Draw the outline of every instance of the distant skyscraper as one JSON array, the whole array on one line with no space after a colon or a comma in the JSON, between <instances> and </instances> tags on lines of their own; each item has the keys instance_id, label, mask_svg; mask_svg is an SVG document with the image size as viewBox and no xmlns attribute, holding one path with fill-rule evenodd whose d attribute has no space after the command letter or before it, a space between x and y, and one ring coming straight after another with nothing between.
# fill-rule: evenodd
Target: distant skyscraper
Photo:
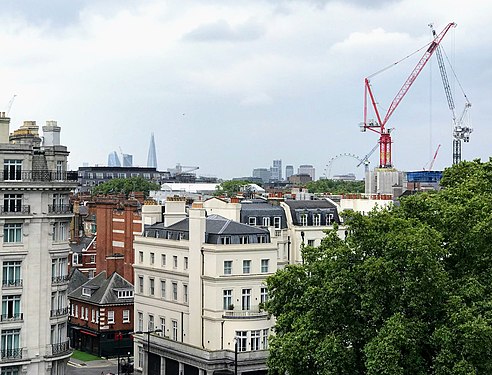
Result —
<instances>
[{"instance_id":1,"label":"distant skyscraper","mask_svg":"<svg viewBox=\"0 0 492 375\"><path fill-rule=\"evenodd\" d=\"M273 164L271 168L270 169L271 175L271 179L274 181L281 181L282 179L282 161L280 160L273 160Z\"/></svg>"},{"instance_id":2,"label":"distant skyscraper","mask_svg":"<svg viewBox=\"0 0 492 375\"><path fill-rule=\"evenodd\" d=\"M133 165L133 155L129 154L122 154L123 166L124 167L132 167Z\"/></svg>"},{"instance_id":3,"label":"distant skyscraper","mask_svg":"<svg viewBox=\"0 0 492 375\"><path fill-rule=\"evenodd\" d=\"M311 165L300 165L298 169L298 174L306 174L310 175L313 181L315 181L315 168Z\"/></svg>"},{"instance_id":4,"label":"distant skyscraper","mask_svg":"<svg viewBox=\"0 0 492 375\"><path fill-rule=\"evenodd\" d=\"M119 158L116 152L117 151L112 151L108 156L108 166L111 167L120 167L121 165Z\"/></svg>"},{"instance_id":5,"label":"distant skyscraper","mask_svg":"<svg viewBox=\"0 0 492 375\"><path fill-rule=\"evenodd\" d=\"M151 133L150 145L149 146L147 163L147 167L150 167L157 168L157 160L155 144L154 137L154 133Z\"/></svg>"},{"instance_id":6,"label":"distant skyscraper","mask_svg":"<svg viewBox=\"0 0 492 375\"><path fill-rule=\"evenodd\" d=\"M264 183L268 183L270 181L271 177L271 173L269 169L265 168L257 168L253 170L252 177L261 178L261 179Z\"/></svg>"},{"instance_id":7,"label":"distant skyscraper","mask_svg":"<svg viewBox=\"0 0 492 375\"><path fill-rule=\"evenodd\" d=\"M292 176L294 173L294 167L291 165L287 165L286 168L286 180L288 180L290 176Z\"/></svg>"}]
</instances>

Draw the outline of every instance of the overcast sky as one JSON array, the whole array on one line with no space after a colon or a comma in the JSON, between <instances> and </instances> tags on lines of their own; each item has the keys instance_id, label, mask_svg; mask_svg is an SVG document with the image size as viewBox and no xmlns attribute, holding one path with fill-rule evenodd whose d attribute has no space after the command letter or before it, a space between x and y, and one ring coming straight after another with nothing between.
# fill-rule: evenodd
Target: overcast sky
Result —
<instances>
[{"instance_id":1,"label":"overcast sky","mask_svg":"<svg viewBox=\"0 0 492 375\"><path fill-rule=\"evenodd\" d=\"M492 127L488 110L492 96L492 2L485 0L371 0L332 1L328 0L193 0L182 1L126 0L101 1L65 0L2 0L2 21L0 25L0 109L4 110L13 94L17 95L11 110L11 131L27 120L36 120L40 126L47 120L57 120L62 129L62 142L71 152L69 163L73 170L85 163L106 165L108 153L114 150L134 154L134 165L145 167L151 132L155 134L159 170L165 170L178 164L200 167L199 174L228 178L251 175L253 168L270 166L273 159L282 159L283 165L314 164L318 176L322 176L330 159L347 152L362 157L377 143L378 136L372 132L361 133L358 125L363 119L363 82L365 77L421 48L432 39L428 23L433 22L438 33L452 20L459 25L448 32L442 45L472 105L471 119L474 130L469 144L462 145L464 159L489 158ZM436 62L433 56L386 126L394 128L393 160L396 168L403 170L420 170L428 164L438 144L442 144L434 169L449 166L452 161L452 124ZM423 53L418 53L371 80L383 113ZM362 170L355 159L341 157L333 163L331 174L353 172L362 178ZM457 83L448 69L458 112L465 106ZM371 167L378 165L377 152L371 158Z\"/></svg>"}]
</instances>

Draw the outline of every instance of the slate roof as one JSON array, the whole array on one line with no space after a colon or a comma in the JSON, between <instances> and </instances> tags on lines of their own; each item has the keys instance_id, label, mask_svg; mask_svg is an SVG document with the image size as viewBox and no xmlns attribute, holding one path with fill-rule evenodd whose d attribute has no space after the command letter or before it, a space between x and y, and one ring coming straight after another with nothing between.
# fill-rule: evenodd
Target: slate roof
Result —
<instances>
[{"instance_id":1,"label":"slate roof","mask_svg":"<svg viewBox=\"0 0 492 375\"><path fill-rule=\"evenodd\" d=\"M206 218L206 234L229 235L263 234L269 234L268 230L252 226L227 219L219 215L211 215ZM165 228L162 223L152 225L147 229L165 229L171 231L189 232L189 218L186 218L178 222Z\"/></svg>"},{"instance_id":2,"label":"slate roof","mask_svg":"<svg viewBox=\"0 0 492 375\"><path fill-rule=\"evenodd\" d=\"M327 200L286 200L285 203L289 206L291 210L296 209L307 209L328 208L332 208L336 209L336 206L332 203Z\"/></svg>"},{"instance_id":3,"label":"slate roof","mask_svg":"<svg viewBox=\"0 0 492 375\"><path fill-rule=\"evenodd\" d=\"M70 243L70 247L73 253L82 253L83 250L87 248L93 239L93 237L89 237L85 236L80 239L80 243Z\"/></svg>"},{"instance_id":4,"label":"slate roof","mask_svg":"<svg viewBox=\"0 0 492 375\"><path fill-rule=\"evenodd\" d=\"M223 244L266 243L270 243L270 234L268 230L258 227L240 223L223 217L218 215L211 215L206 218L205 224L206 224L205 242L211 244ZM144 236L148 237L163 238L175 240L189 240L189 218L184 219L167 227L160 223L149 226L145 226Z\"/></svg>"},{"instance_id":5,"label":"slate roof","mask_svg":"<svg viewBox=\"0 0 492 375\"><path fill-rule=\"evenodd\" d=\"M277 205L273 205L265 200L259 199L250 200L241 202L241 221L246 223L249 217L254 217L258 218L269 217L271 218L276 217L281 217L281 228L283 229L287 228L286 217L285 212L283 208ZM271 220L272 225L274 220Z\"/></svg>"},{"instance_id":6,"label":"slate roof","mask_svg":"<svg viewBox=\"0 0 492 375\"><path fill-rule=\"evenodd\" d=\"M133 304L134 299L133 297L123 298L118 298L117 294L117 290L126 290L130 289L133 291L134 289L132 284L117 273L114 273L107 278L106 271L102 271L96 276L79 287L69 294L69 298L74 299L96 305L124 305ZM91 296L82 295L82 288L88 288L92 290Z\"/></svg>"},{"instance_id":7,"label":"slate roof","mask_svg":"<svg viewBox=\"0 0 492 375\"><path fill-rule=\"evenodd\" d=\"M81 216L88 215L89 212L88 207L84 205L80 205L79 208L79 213Z\"/></svg>"},{"instance_id":8,"label":"slate roof","mask_svg":"<svg viewBox=\"0 0 492 375\"><path fill-rule=\"evenodd\" d=\"M68 295L69 294L76 289L88 281L89 279L86 275L77 268L75 268L75 267L71 269L69 276L69 281L67 291Z\"/></svg>"},{"instance_id":9,"label":"slate roof","mask_svg":"<svg viewBox=\"0 0 492 375\"><path fill-rule=\"evenodd\" d=\"M230 235L253 234L269 234L269 231L265 229L255 227L245 224L230 220L218 215L212 215L207 217L206 226L206 230L207 234L221 234Z\"/></svg>"},{"instance_id":10,"label":"slate roof","mask_svg":"<svg viewBox=\"0 0 492 375\"><path fill-rule=\"evenodd\" d=\"M278 213L279 215L284 212L280 206L276 206L271 204L266 201L262 200L253 200L249 201L245 201L241 202L241 210L252 212L258 212L261 216L261 214L272 213L272 215Z\"/></svg>"},{"instance_id":11,"label":"slate roof","mask_svg":"<svg viewBox=\"0 0 492 375\"><path fill-rule=\"evenodd\" d=\"M321 214L321 225L325 225L327 221L327 217L331 215L333 222L340 223L340 219L338 213L337 206L333 203L327 200L286 200L285 203L289 206L293 223L296 225L300 225L300 215L304 213L308 213L308 226L313 225L313 214Z\"/></svg>"}]
</instances>

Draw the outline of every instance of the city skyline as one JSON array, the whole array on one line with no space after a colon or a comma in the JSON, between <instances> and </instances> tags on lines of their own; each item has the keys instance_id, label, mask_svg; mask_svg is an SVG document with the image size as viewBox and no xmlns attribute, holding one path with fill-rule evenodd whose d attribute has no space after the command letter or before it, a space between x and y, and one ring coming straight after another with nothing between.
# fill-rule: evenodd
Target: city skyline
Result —
<instances>
[{"instance_id":1,"label":"city skyline","mask_svg":"<svg viewBox=\"0 0 492 375\"><path fill-rule=\"evenodd\" d=\"M199 173L227 179L248 174L254 168L276 157L294 165L313 164L320 177L331 158L348 152L363 158L376 143L379 137L369 132L360 133L358 125L363 119L363 79L421 48L431 40L430 21L439 33L449 21L458 23L441 43L473 106L471 110L474 130L469 144L463 144L463 159L489 158L486 100L491 96L488 46L492 35L487 17L492 5L483 0L469 4L457 1L438 2L385 0L370 2L321 0L226 2L215 0L166 3L150 0L50 2L51 7L32 1L6 2L2 10L4 17L0 30L5 53L0 66L3 90L0 96L0 110L6 110L13 95L17 95L9 113L13 127L19 127L24 120L57 120L64 130L62 142L71 150L69 166L75 170L85 162L91 165L104 163L110 150L120 147L134 154L134 165L146 165L149 133L155 134L158 161L162 170L177 164L200 166ZM393 128L393 158L395 167L401 170L421 170L432 158L437 146L442 144L434 168L441 169L451 164L452 124L437 66L434 57L424 69L387 126ZM382 108L387 108L420 57L419 53L370 80ZM458 112L463 103L457 81L450 77ZM346 161L347 167L333 173L361 172ZM371 158L371 168L378 164L376 152Z\"/></svg>"}]
</instances>

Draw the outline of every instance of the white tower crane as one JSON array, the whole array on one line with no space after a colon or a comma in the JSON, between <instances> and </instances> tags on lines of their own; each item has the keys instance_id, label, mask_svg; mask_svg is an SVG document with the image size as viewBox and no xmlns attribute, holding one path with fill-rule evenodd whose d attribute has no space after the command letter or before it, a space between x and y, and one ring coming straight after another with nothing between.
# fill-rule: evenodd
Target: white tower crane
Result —
<instances>
[{"instance_id":1,"label":"white tower crane","mask_svg":"<svg viewBox=\"0 0 492 375\"><path fill-rule=\"evenodd\" d=\"M461 160L462 153L461 152L461 141L469 142L470 135L473 130L467 115L471 105L461 85L457 79L456 75L450 64L450 66L464 96L465 102L463 111L459 117L456 117L454 101L449 82L442 54L442 48L439 44L436 49L436 55L447 100L448 106L452 113L453 129L453 164L458 164ZM434 38L436 37L436 33L433 27L433 24L429 24Z\"/></svg>"}]
</instances>

